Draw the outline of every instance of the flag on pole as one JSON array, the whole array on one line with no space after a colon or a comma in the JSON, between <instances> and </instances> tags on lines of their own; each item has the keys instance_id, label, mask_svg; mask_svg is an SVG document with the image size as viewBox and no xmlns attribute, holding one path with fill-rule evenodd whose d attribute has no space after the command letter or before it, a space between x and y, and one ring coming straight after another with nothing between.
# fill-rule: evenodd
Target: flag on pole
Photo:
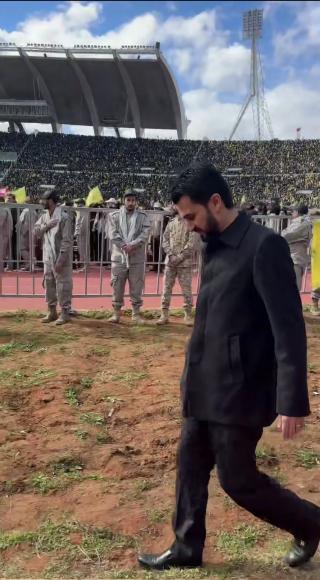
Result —
<instances>
[{"instance_id":1,"label":"flag on pole","mask_svg":"<svg viewBox=\"0 0 320 580\"><path fill-rule=\"evenodd\" d=\"M103 197L101 192L98 186L97 186L90 190L90 191L86 199L86 207L89 207L93 205L98 204L103 202Z\"/></svg>"},{"instance_id":2,"label":"flag on pole","mask_svg":"<svg viewBox=\"0 0 320 580\"><path fill-rule=\"evenodd\" d=\"M312 288L313 290L320 288L320 221L316 221L313 225L313 233L311 255L311 268Z\"/></svg>"},{"instance_id":3,"label":"flag on pole","mask_svg":"<svg viewBox=\"0 0 320 580\"><path fill-rule=\"evenodd\" d=\"M12 193L15 197L17 203L19 204L23 204L25 203L27 198L26 191L25 187L22 187L12 191Z\"/></svg>"}]
</instances>

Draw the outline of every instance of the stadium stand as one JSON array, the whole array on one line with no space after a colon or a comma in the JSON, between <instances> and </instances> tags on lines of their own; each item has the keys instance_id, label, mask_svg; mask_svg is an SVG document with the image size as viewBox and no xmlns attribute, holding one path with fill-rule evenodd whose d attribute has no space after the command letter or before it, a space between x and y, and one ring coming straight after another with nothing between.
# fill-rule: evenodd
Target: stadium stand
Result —
<instances>
[{"instance_id":1,"label":"stadium stand","mask_svg":"<svg viewBox=\"0 0 320 580\"><path fill-rule=\"evenodd\" d=\"M248 141L210 141L143 139L129 139L45 133L32 134L0 133L0 152L17 152L18 159L2 183L12 189L25 185L30 198L37 199L45 184L54 185L66 200L86 195L91 187L98 185L105 197L120 197L127 187L140 188L142 204L148 209L154 200L167 202L170 178L180 169L196 158L210 160L227 176L237 202L245 195L248 201L268 200L279 197L282 205L291 205L302 200L307 201L310 207L320 207L320 172L318 164L320 153L320 140L283 141L275 140L262 142ZM8 165L2 162L0 166L0 178Z\"/></svg>"}]
</instances>

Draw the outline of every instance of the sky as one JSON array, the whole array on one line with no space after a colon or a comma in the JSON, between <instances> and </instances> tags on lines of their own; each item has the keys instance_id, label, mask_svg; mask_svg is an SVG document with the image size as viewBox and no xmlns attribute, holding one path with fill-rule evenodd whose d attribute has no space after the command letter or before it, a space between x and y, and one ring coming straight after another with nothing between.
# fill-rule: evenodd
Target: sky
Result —
<instances>
[{"instance_id":1,"label":"sky","mask_svg":"<svg viewBox=\"0 0 320 580\"><path fill-rule=\"evenodd\" d=\"M256 8L264 10L263 37L259 43L263 68L265 97L271 120L274 137L281 139L294 139L299 126L303 138L320 138L320 1L272 1L253 2L228 1L170 1L126 1L82 2L28 1L0 2L0 42L14 42L21 47L29 42L58 43L68 47L78 44L100 43L118 47L124 44L153 44L160 40L162 50L176 78L190 124L188 130L188 139L228 139L249 89L250 61L250 44L242 38L242 12ZM235 135L240 139L255 137L251 107ZM79 127L66 130L91 134L93 129ZM148 132L148 136L174 136L171 132ZM123 131L123 136L131 136L131 131Z\"/></svg>"}]
</instances>

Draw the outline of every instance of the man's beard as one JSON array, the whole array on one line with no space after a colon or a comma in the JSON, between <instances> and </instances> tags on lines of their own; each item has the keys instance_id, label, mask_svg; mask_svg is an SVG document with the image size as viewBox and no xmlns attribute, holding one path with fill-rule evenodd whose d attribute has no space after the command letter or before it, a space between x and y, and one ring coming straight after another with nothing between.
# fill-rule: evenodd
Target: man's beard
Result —
<instances>
[{"instance_id":1,"label":"man's beard","mask_svg":"<svg viewBox=\"0 0 320 580\"><path fill-rule=\"evenodd\" d=\"M209 238L216 237L219 232L218 222L217 221L207 209L206 212L206 221L205 230L198 230L196 227L195 230L196 232L200 233L201 236L206 242Z\"/></svg>"}]
</instances>

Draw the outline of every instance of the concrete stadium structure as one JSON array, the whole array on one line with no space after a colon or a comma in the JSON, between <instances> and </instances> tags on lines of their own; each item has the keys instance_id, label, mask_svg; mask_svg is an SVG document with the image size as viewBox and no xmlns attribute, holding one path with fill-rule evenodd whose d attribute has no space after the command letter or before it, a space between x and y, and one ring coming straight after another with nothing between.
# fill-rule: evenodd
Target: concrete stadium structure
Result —
<instances>
[{"instance_id":1,"label":"concrete stadium structure","mask_svg":"<svg viewBox=\"0 0 320 580\"><path fill-rule=\"evenodd\" d=\"M24 131L22 123L50 123L54 132L61 132L63 124L72 125L92 126L96 135L100 135L104 128L114 128L118 137L120 128L133 128L137 137L143 137L145 129L157 129L176 130L179 140L186 137L188 123L178 87L158 43L154 46L124 46L120 49L97 45L76 45L70 50L60 45L38 44L31 44L26 47L19 47L11 43L0 43L0 121L10 122L12 130Z\"/></svg>"}]
</instances>

